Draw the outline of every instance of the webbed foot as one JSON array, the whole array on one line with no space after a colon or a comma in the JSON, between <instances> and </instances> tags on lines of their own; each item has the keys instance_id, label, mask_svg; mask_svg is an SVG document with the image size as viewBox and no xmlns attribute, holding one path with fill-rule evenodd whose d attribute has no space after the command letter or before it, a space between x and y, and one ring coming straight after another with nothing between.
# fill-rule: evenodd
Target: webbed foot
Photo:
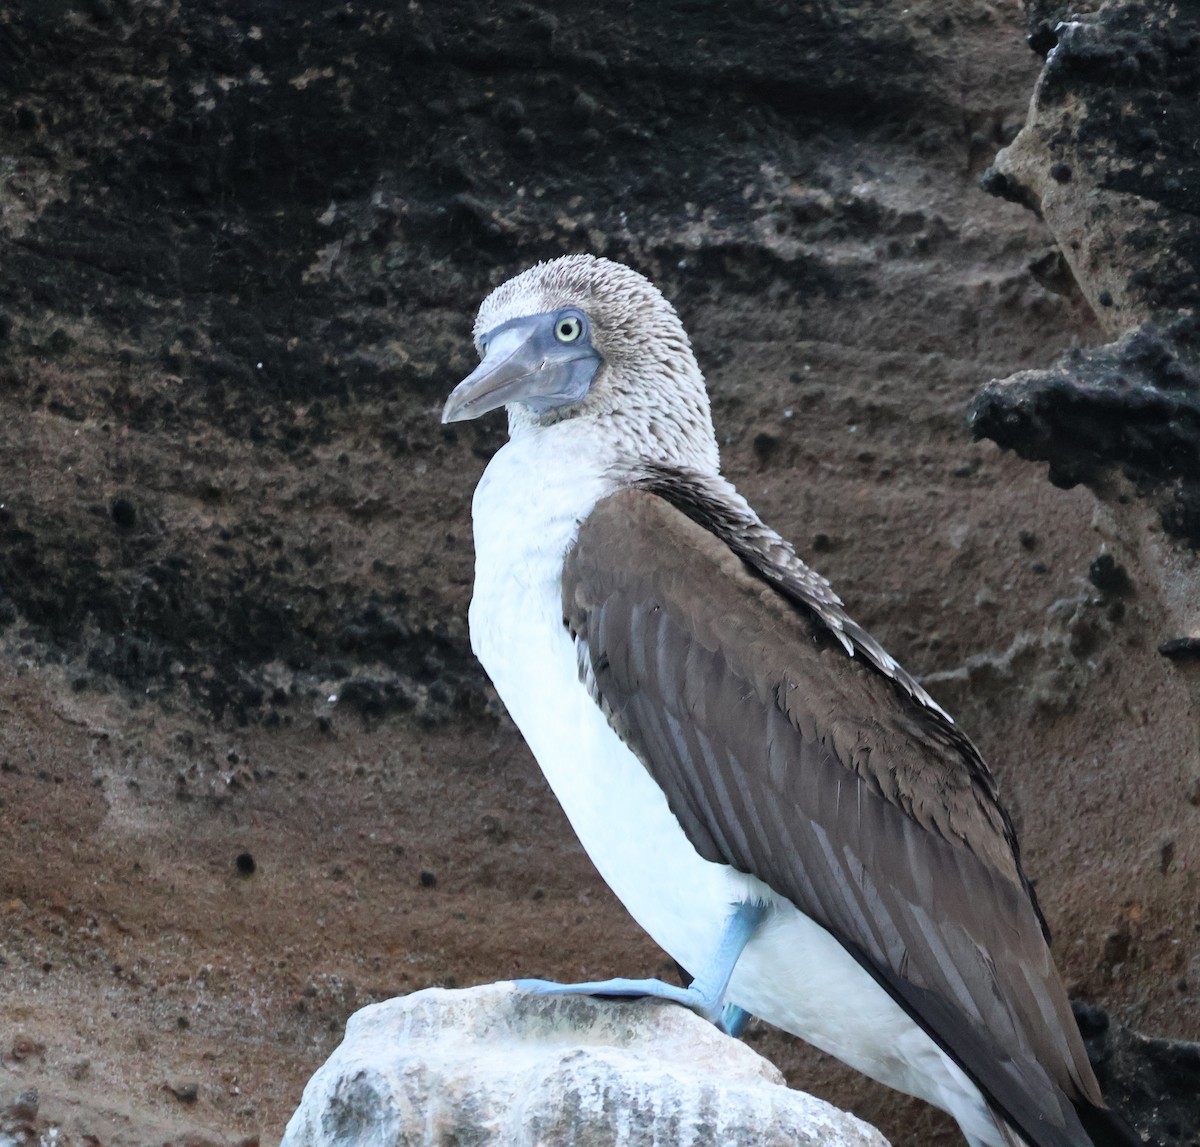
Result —
<instances>
[{"instance_id":1,"label":"webbed foot","mask_svg":"<svg viewBox=\"0 0 1200 1147\"><path fill-rule=\"evenodd\" d=\"M722 1001L705 995L694 985L684 988L655 979L614 978L610 980L567 984L535 979L519 979L514 982L519 989L543 995L583 994L606 997L640 998L647 997L666 999L689 1008L710 1022L720 1026L723 1012Z\"/></svg>"},{"instance_id":2,"label":"webbed foot","mask_svg":"<svg viewBox=\"0 0 1200 1147\"><path fill-rule=\"evenodd\" d=\"M651 997L669 1000L687 1007L735 1038L739 1037L752 1017L743 1009L733 1004L725 1005L724 998L736 962L766 913L766 905L754 902L743 902L736 905L726 923L716 948L704 969L686 989L655 979L635 979L619 978L601 981L566 984L534 979L514 980L519 989L545 995L585 994L608 997Z\"/></svg>"}]
</instances>

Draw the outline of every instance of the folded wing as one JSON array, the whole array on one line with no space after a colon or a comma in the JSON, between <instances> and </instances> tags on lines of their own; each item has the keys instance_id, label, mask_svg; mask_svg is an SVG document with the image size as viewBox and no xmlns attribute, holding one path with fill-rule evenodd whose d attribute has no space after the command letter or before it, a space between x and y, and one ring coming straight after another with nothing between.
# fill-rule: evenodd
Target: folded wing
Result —
<instances>
[{"instance_id":1,"label":"folded wing","mask_svg":"<svg viewBox=\"0 0 1200 1147\"><path fill-rule=\"evenodd\" d=\"M1010 821L997 802L994 782L973 746L874 641L846 617L836 596L774 534L736 507L721 519L713 490L656 475L650 488L627 489L601 502L583 524L563 574L564 618L578 645L581 675L617 730L652 774L699 854L755 875L827 929L966 1072L1013 1125L1039 1147L1088 1144L1073 1107L1102 1103L1045 940L1038 911L1020 867Z\"/></svg>"}]
</instances>

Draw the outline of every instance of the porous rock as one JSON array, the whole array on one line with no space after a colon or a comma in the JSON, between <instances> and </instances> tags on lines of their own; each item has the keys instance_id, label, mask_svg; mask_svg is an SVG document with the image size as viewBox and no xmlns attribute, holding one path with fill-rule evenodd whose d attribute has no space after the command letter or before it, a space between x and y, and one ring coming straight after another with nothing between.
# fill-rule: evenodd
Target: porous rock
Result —
<instances>
[{"instance_id":1,"label":"porous rock","mask_svg":"<svg viewBox=\"0 0 1200 1147\"><path fill-rule=\"evenodd\" d=\"M1200 223L1194 211L1195 180L1200 164L1189 129L1200 84L1200 12L1165 0L1117 0L1088 15L1072 15L1054 28L1055 42L1034 91L1027 122L1010 146L1001 151L984 177L984 188L1040 212L1102 325L1113 338L1151 316L1198 306L1200 291L1195 272L1200 243Z\"/></svg>"},{"instance_id":2,"label":"porous rock","mask_svg":"<svg viewBox=\"0 0 1200 1147\"><path fill-rule=\"evenodd\" d=\"M1157 687L1178 737L1174 757L1182 763L1171 793L1187 800L1200 789L1200 678L1190 655L1200 636L1200 223L1195 207L1200 165L1192 128L1200 99L1200 9L1163 0L1110 0L1090 12L1068 11L1055 0L1027 0L1031 46L1047 55L1024 128L983 177L984 189L1029 206L1046 221L1082 294L1113 341L1104 346L1074 349L1049 369L1023 371L986 384L969 413L973 431L1030 460L1048 462L1049 481L1063 488L1083 483L1098 497L1094 522L1113 565L1125 568L1122 596L1130 601L1149 656L1171 661L1153 683L1146 673L1146 696ZM1084 1007L1078 1013L1092 1063L1106 1095L1153 1143L1195 1144L1200 1051L1195 1043L1148 1038L1110 1023L1102 1009Z\"/></svg>"},{"instance_id":3,"label":"porous rock","mask_svg":"<svg viewBox=\"0 0 1200 1147\"><path fill-rule=\"evenodd\" d=\"M1160 645L1200 637L1200 265L1200 219L1194 211L1200 156L1188 141L1200 94L1200 10L1162 0L1120 0L1058 23L1025 127L984 176L985 189L1027 205L1045 219L1081 291L1114 341L1105 346L1072 351L1050 369L1025 371L989 383L976 398L970 416L973 431L1029 459L1048 462L1050 481L1065 488L1084 482L1102 503L1096 524L1117 557L1128 564L1133 584L1148 590L1161 611Z\"/></svg>"},{"instance_id":4,"label":"porous rock","mask_svg":"<svg viewBox=\"0 0 1200 1147\"><path fill-rule=\"evenodd\" d=\"M310 1081L284 1135L282 1147L398 1147L402 1144L466 1142L476 1145L634 1145L668 1143L681 1147L888 1146L877 1130L820 1100L787 1088L779 1071L762 1057L683 1008L657 1001L605 1001L590 997L536 997L503 983L462 990L428 989L367 1007L350 1016L343 1042Z\"/></svg>"},{"instance_id":5,"label":"porous rock","mask_svg":"<svg viewBox=\"0 0 1200 1147\"><path fill-rule=\"evenodd\" d=\"M1112 1021L1103 1007L1076 1003L1074 1009L1093 1069L1109 1103L1118 1108L1147 1141L1161 1147L1189 1147L1196 1142L1195 1132L1200 1125L1200 1043L1148 1037Z\"/></svg>"},{"instance_id":6,"label":"porous rock","mask_svg":"<svg viewBox=\"0 0 1200 1147\"><path fill-rule=\"evenodd\" d=\"M1189 191L1200 177L1200 156L1185 140L1200 92L1200 11L1182 11L1165 1L1107 3L1098 12L1061 22L1033 96L1027 124L984 176L984 188L1027 205L1044 217L1081 291L1114 341L1103 347L1072 351L1050 370L1024 371L984 387L971 412L972 429L1029 459L1050 462L1050 480L1064 487L1086 482L1107 502L1126 504L1130 490L1108 479L1126 478L1166 533L1194 550L1200 540L1200 226Z\"/></svg>"}]
</instances>

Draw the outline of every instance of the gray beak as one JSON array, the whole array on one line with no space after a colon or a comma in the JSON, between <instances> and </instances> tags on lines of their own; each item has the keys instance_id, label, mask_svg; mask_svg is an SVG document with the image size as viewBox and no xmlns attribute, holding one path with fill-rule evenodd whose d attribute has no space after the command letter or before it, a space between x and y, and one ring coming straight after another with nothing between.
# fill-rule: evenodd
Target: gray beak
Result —
<instances>
[{"instance_id":1,"label":"gray beak","mask_svg":"<svg viewBox=\"0 0 1200 1147\"><path fill-rule=\"evenodd\" d=\"M599 354L585 341L564 345L555 340L552 329L553 315L537 315L505 322L489 334L484 358L477 368L452 391L443 409L442 423L470 420L511 403L522 403L538 413L580 400L587 392L601 361Z\"/></svg>"}]
</instances>

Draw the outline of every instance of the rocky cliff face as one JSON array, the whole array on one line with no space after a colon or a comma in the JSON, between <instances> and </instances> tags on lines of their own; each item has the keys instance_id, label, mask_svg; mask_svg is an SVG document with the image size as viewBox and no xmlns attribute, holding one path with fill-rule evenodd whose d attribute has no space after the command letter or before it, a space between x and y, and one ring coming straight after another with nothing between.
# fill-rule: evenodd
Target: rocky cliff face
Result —
<instances>
[{"instance_id":1,"label":"rocky cliff face","mask_svg":"<svg viewBox=\"0 0 1200 1147\"><path fill-rule=\"evenodd\" d=\"M1175 637L1156 584L1118 548L1088 489L1053 490L1035 468L970 437L965 414L980 385L1112 338L1098 295L1031 211L980 192L977 179L1020 129L1043 61L1026 47L1020 16L973 0L859 4L311 4L67 0L0 11L0 905L0 1047L15 1091L41 1087L28 1124L137 1143L173 1122L207 1127L211 1140L273 1139L356 1006L415 988L531 974L570 978L661 971L663 958L616 906L585 860L468 650L469 490L503 436L501 419L455 432L436 423L442 396L470 367L469 320L488 287L534 259L584 249L632 262L677 303L710 381L727 470L746 494L840 590L853 611L954 710L1001 776L1072 992L1154 1035L1197 1037L1196 754L1187 669L1157 651ZM895 1143L954 1142L950 1125L763 1029L750 1038L793 1079L876 1122Z\"/></svg>"}]
</instances>

